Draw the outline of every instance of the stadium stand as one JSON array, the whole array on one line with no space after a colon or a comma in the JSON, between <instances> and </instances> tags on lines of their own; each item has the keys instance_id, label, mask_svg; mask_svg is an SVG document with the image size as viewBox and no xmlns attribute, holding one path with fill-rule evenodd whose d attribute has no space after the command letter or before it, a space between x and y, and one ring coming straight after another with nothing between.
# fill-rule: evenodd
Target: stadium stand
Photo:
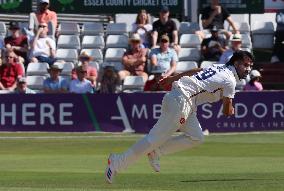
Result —
<instances>
[{"instance_id":1,"label":"stadium stand","mask_svg":"<svg viewBox=\"0 0 284 191\"><path fill-rule=\"evenodd\" d=\"M57 48L70 49L79 49L81 48L79 36L75 35L60 35L57 42Z\"/></svg>"},{"instance_id":2,"label":"stadium stand","mask_svg":"<svg viewBox=\"0 0 284 191\"><path fill-rule=\"evenodd\" d=\"M138 92L142 92L145 84L143 80L143 77L141 76L127 76L124 80L123 87L122 85L123 91L123 92L128 93Z\"/></svg>"},{"instance_id":3,"label":"stadium stand","mask_svg":"<svg viewBox=\"0 0 284 191\"><path fill-rule=\"evenodd\" d=\"M72 62L56 62L56 64L60 67L58 68L62 68L62 70L61 75L64 76L70 76L72 71L75 67L74 63Z\"/></svg>"},{"instance_id":4,"label":"stadium stand","mask_svg":"<svg viewBox=\"0 0 284 191\"><path fill-rule=\"evenodd\" d=\"M196 68L198 68L198 66L197 62L191 61L180 61L182 62L178 62L177 65L176 69L176 73L180 73L183 72Z\"/></svg>"},{"instance_id":5,"label":"stadium stand","mask_svg":"<svg viewBox=\"0 0 284 191\"><path fill-rule=\"evenodd\" d=\"M191 22L181 22L180 25L179 29L179 33L180 35L183 34L194 34L195 32L200 30L200 27L198 23L193 22L189 23Z\"/></svg>"},{"instance_id":6,"label":"stadium stand","mask_svg":"<svg viewBox=\"0 0 284 191\"><path fill-rule=\"evenodd\" d=\"M82 44L81 42L82 48L94 48L103 49L105 46L105 42L103 36L97 35L99 36L93 36L85 35L84 37L83 35Z\"/></svg>"},{"instance_id":7,"label":"stadium stand","mask_svg":"<svg viewBox=\"0 0 284 191\"><path fill-rule=\"evenodd\" d=\"M106 41L106 48L128 48L128 36L124 35L108 35Z\"/></svg>"},{"instance_id":8,"label":"stadium stand","mask_svg":"<svg viewBox=\"0 0 284 191\"><path fill-rule=\"evenodd\" d=\"M57 49L56 54L56 58L59 60L63 60L69 62L77 63L78 61L78 51L75 49Z\"/></svg>"},{"instance_id":9,"label":"stadium stand","mask_svg":"<svg viewBox=\"0 0 284 191\"><path fill-rule=\"evenodd\" d=\"M90 22L86 23L83 23L82 28L82 35L96 35L103 36L104 34L104 28L102 23L99 23Z\"/></svg>"},{"instance_id":10,"label":"stadium stand","mask_svg":"<svg viewBox=\"0 0 284 191\"><path fill-rule=\"evenodd\" d=\"M274 37L274 27L272 22L268 22L256 21L257 22L253 22L251 28L252 32L253 48L271 48L273 47Z\"/></svg>"},{"instance_id":11,"label":"stadium stand","mask_svg":"<svg viewBox=\"0 0 284 191\"><path fill-rule=\"evenodd\" d=\"M46 78L46 76L27 76L27 83L28 87L34 90L38 91L42 91L43 89L43 83Z\"/></svg>"},{"instance_id":12,"label":"stadium stand","mask_svg":"<svg viewBox=\"0 0 284 191\"><path fill-rule=\"evenodd\" d=\"M26 72L27 76L46 76L48 75L48 71L47 71L49 67L48 63L43 63L37 62L35 63L29 63L27 67L27 71Z\"/></svg>"},{"instance_id":13,"label":"stadium stand","mask_svg":"<svg viewBox=\"0 0 284 191\"><path fill-rule=\"evenodd\" d=\"M103 63L104 58L103 55L102 50L100 49L82 49L80 53L81 54L83 52L85 52L93 58L93 61L100 63L100 64Z\"/></svg>"},{"instance_id":14,"label":"stadium stand","mask_svg":"<svg viewBox=\"0 0 284 191\"><path fill-rule=\"evenodd\" d=\"M199 62L200 60L200 51L196 48L181 48L181 50L178 56L179 57L179 61L194 61Z\"/></svg>"},{"instance_id":15,"label":"stadium stand","mask_svg":"<svg viewBox=\"0 0 284 191\"><path fill-rule=\"evenodd\" d=\"M106 35L128 35L127 24L125 23L109 23L108 25L107 23L106 31Z\"/></svg>"},{"instance_id":16,"label":"stadium stand","mask_svg":"<svg viewBox=\"0 0 284 191\"><path fill-rule=\"evenodd\" d=\"M181 48L199 48L200 50L201 40L197 34L182 34L180 38L180 44Z\"/></svg>"},{"instance_id":17,"label":"stadium stand","mask_svg":"<svg viewBox=\"0 0 284 191\"><path fill-rule=\"evenodd\" d=\"M60 35L79 35L80 33L80 28L78 23L72 22L61 22L58 27L58 31Z\"/></svg>"},{"instance_id":18,"label":"stadium stand","mask_svg":"<svg viewBox=\"0 0 284 191\"><path fill-rule=\"evenodd\" d=\"M5 23L4 22L0 22L0 36L5 37L7 33L7 29Z\"/></svg>"}]
</instances>

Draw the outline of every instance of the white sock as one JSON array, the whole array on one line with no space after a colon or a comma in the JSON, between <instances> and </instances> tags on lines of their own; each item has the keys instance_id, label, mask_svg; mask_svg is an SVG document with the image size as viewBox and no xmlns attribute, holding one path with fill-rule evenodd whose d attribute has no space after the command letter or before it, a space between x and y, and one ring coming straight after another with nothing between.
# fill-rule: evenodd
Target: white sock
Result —
<instances>
[{"instance_id":1,"label":"white sock","mask_svg":"<svg viewBox=\"0 0 284 191\"><path fill-rule=\"evenodd\" d=\"M202 143L203 140L197 140L199 139L194 140L189 136L183 135L179 135L181 136L173 137L167 141L159 147L156 149L158 154L161 155L165 155L178 152L181 151L192 148Z\"/></svg>"}]
</instances>

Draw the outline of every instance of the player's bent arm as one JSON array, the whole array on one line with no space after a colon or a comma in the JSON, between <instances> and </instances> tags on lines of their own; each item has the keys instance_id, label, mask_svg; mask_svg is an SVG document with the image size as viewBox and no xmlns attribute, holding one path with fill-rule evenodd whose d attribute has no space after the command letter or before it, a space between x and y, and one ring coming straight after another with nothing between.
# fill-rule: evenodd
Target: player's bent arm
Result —
<instances>
[{"instance_id":1,"label":"player's bent arm","mask_svg":"<svg viewBox=\"0 0 284 191\"><path fill-rule=\"evenodd\" d=\"M186 76L191 76L203 70L202 68L197 68L190 70L176 75L174 76L169 76L160 80L159 83L159 84L163 86L172 84L175 81L179 80L181 77Z\"/></svg>"},{"instance_id":2,"label":"player's bent arm","mask_svg":"<svg viewBox=\"0 0 284 191\"><path fill-rule=\"evenodd\" d=\"M223 114L226 116L234 115L234 110L232 98L227 97L223 97Z\"/></svg>"}]
</instances>

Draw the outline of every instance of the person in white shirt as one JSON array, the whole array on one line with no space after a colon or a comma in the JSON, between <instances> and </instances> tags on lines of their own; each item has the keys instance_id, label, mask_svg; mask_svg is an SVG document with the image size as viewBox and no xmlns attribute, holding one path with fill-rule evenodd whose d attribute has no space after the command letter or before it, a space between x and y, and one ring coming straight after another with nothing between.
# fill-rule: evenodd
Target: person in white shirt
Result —
<instances>
[{"instance_id":1,"label":"person in white shirt","mask_svg":"<svg viewBox=\"0 0 284 191\"><path fill-rule=\"evenodd\" d=\"M56 44L54 40L47 35L48 31L48 25L45 23L40 23L37 33L32 43L32 48L31 46L32 55L31 62L45 62L49 64L49 65L53 65L56 60L55 58L56 52L55 54L56 48Z\"/></svg>"},{"instance_id":2,"label":"person in white shirt","mask_svg":"<svg viewBox=\"0 0 284 191\"><path fill-rule=\"evenodd\" d=\"M222 66L214 66L206 69L198 68L173 76L169 76L159 81L163 85L167 85L172 83L172 90L164 96L162 103L162 112L160 118L147 135L131 147L125 152L121 154L110 154L107 167L105 173L105 178L108 183L112 183L115 175L125 169L130 165L137 161L141 156L148 155L149 163L156 172L160 172L160 167L159 158L164 155L195 147L203 142L203 135L201 127L196 116L197 106L204 103L211 102L215 102L221 99L223 103L223 114L226 116L234 115L234 108L232 102L235 95L235 87L238 80L246 77L250 73L254 58L248 51L237 51L227 64ZM185 134L178 136L172 136L178 129Z\"/></svg>"},{"instance_id":3,"label":"person in white shirt","mask_svg":"<svg viewBox=\"0 0 284 191\"><path fill-rule=\"evenodd\" d=\"M93 87L91 82L90 81L86 79L87 73L87 68L84 66L80 66L76 68L77 78L72 80L69 87L69 91L72 93L82 94L89 93L94 93L94 87Z\"/></svg>"},{"instance_id":4,"label":"person in white shirt","mask_svg":"<svg viewBox=\"0 0 284 191\"><path fill-rule=\"evenodd\" d=\"M227 50L222 54L218 63L219 64L225 64L229 61L232 56L233 56L234 52L241 50L242 42L242 38L240 34L234 34L231 39L230 42L231 40L231 48Z\"/></svg>"},{"instance_id":5,"label":"person in white shirt","mask_svg":"<svg viewBox=\"0 0 284 191\"><path fill-rule=\"evenodd\" d=\"M151 46L151 41L150 34L153 28L152 24L150 24L150 17L146 10L142 9L138 14L136 20L136 22L132 24L132 31L133 33L137 33L139 34L143 44L145 48L150 48Z\"/></svg>"}]
</instances>

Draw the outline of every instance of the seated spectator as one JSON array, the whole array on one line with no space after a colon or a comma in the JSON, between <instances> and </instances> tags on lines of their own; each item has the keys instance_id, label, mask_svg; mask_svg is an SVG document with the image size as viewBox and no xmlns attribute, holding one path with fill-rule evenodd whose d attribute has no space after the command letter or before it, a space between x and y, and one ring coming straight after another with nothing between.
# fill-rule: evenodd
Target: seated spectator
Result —
<instances>
[{"instance_id":1,"label":"seated spectator","mask_svg":"<svg viewBox=\"0 0 284 191\"><path fill-rule=\"evenodd\" d=\"M161 70L154 70L150 72L153 74L153 79L148 80L145 84L144 89L144 91L170 91L171 89L171 85L169 85L165 87L166 86L161 86L159 82L164 76L163 75L165 71Z\"/></svg>"},{"instance_id":2,"label":"seated spectator","mask_svg":"<svg viewBox=\"0 0 284 191\"><path fill-rule=\"evenodd\" d=\"M32 43L32 44L31 50L32 56L31 62L45 62L49 64L50 65L52 65L56 60L55 55L56 57L56 44L54 40L47 35L48 30L47 25L46 23L41 23L39 26L37 33Z\"/></svg>"},{"instance_id":3,"label":"seated spectator","mask_svg":"<svg viewBox=\"0 0 284 191\"><path fill-rule=\"evenodd\" d=\"M101 78L100 88L99 92L102 93L106 94L115 93L119 93L121 90L121 86L120 88L121 82L118 74L115 70L113 66L105 66L103 69L102 80Z\"/></svg>"},{"instance_id":4,"label":"seated spectator","mask_svg":"<svg viewBox=\"0 0 284 191\"><path fill-rule=\"evenodd\" d=\"M76 70L77 75L77 79L73 79L70 84L69 89L70 92L73 93L81 94L88 93L94 93L94 88L89 80L86 79L87 74L87 70L86 66L80 65L82 66L77 67Z\"/></svg>"},{"instance_id":5,"label":"seated spectator","mask_svg":"<svg viewBox=\"0 0 284 191\"><path fill-rule=\"evenodd\" d=\"M153 27L150 23L150 19L148 14L146 10L142 9L138 14L136 20L136 21L132 26L132 31L133 33L137 33L139 34L143 44L145 48L150 48L151 46L150 32L152 31Z\"/></svg>"},{"instance_id":6,"label":"seated spectator","mask_svg":"<svg viewBox=\"0 0 284 191\"><path fill-rule=\"evenodd\" d=\"M155 48L160 41L161 41L161 37L164 35L166 35L169 37L170 41L170 47L174 48L178 54L180 47L178 44L178 30L176 25L174 21L169 18L170 12L168 7L166 6L162 6L159 16L159 20L158 20L153 23L152 42L152 48Z\"/></svg>"},{"instance_id":7,"label":"seated spectator","mask_svg":"<svg viewBox=\"0 0 284 191\"><path fill-rule=\"evenodd\" d=\"M57 63L53 63L55 64L53 66L52 64L48 70L49 75L51 76L44 80L43 87L44 94L45 93L67 93L68 91L68 82L60 76L61 71L62 73L62 67L61 69Z\"/></svg>"},{"instance_id":8,"label":"seated spectator","mask_svg":"<svg viewBox=\"0 0 284 191\"><path fill-rule=\"evenodd\" d=\"M79 62L80 60L81 65L87 68L87 74L86 79L90 81L93 87L96 87L97 79L98 75L97 73L97 69L89 65L90 61L91 61L94 59L85 52L82 52L79 57ZM73 79L77 79L77 76L76 69L73 69L72 72L71 77L72 81Z\"/></svg>"},{"instance_id":9,"label":"seated spectator","mask_svg":"<svg viewBox=\"0 0 284 191\"><path fill-rule=\"evenodd\" d=\"M15 21L11 21L10 24L9 30L11 31L11 36L9 36L4 39L5 47L8 51L14 51L17 55L19 59L19 62L24 64L27 65L28 63L28 59L27 55L28 49L28 43L27 36L22 34L21 35L19 23Z\"/></svg>"},{"instance_id":10,"label":"seated spectator","mask_svg":"<svg viewBox=\"0 0 284 191\"><path fill-rule=\"evenodd\" d=\"M222 34L225 34L226 38L229 39L231 35L231 32L224 30L224 21L226 20L232 28L234 33L239 33L239 32L227 9L220 4L219 1L220 0L211 0L211 6L209 6L205 8L201 11L202 16L201 17L203 29L211 30L214 26L216 26L218 30L219 29ZM205 36L203 32L199 33L202 38L205 38Z\"/></svg>"},{"instance_id":11,"label":"seated spectator","mask_svg":"<svg viewBox=\"0 0 284 191\"><path fill-rule=\"evenodd\" d=\"M234 34L231 39L231 48L225 51L222 55L219 61L219 64L225 64L229 61L232 56L233 56L234 52L241 50L242 42L241 35L239 34Z\"/></svg>"},{"instance_id":12,"label":"seated spectator","mask_svg":"<svg viewBox=\"0 0 284 191\"><path fill-rule=\"evenodd\" d=\"M23 76L24 74L24 72L21 66L18 62L17 55L12 51L6 51L5 54L5 59L3 63L0 67L0 90L3 90L14 91L17 85L17 79Z\"/></svg>"},{"instance_id":13,"label":"seated spectator","mask_svg":"<svg viewBox=\"0 0 284 191\"><path fill-rule=\"evenodd\" d=\"M35 32L35 31L41 23L47 23L49 30L49 35L55 36L55 34L57 26L57 14L53 11L49 10L49 0L38 0L38 10L34 13L30 13L29 20L29 30Z\"/></svg>"},{"instance_id":14,"label":"seated spectator","mask_svg":"<svg viewBox=\"0 0 284 191\"><path fill-rule=\"evenodd\" d=\"M259 81L260 81L261 76L260 72L256 70L252 70L250 74L250 81L245 85L244 90L245 91L261 91L263 90L263 86L262 85Z\"/></svg>"},{"instance_id":15,"label":"seated spectator","mask_svg":"<svg viewBox=\"0 0 284 191\"><path fill-rule=\"evenodd\" d=\"M178 58L177 54L175 50L170 48L169 45L170 41L168 36L167 35L163 35L161 38L160 44L160 48L156 48L151 50L150 56L152 68L152 70L160 70L165 71L163 75L165 77L172 75L175 72L177 64Z\"/></svg>"},{"instance_id":16,"label":"seated spectator","mask_svg":"<svg viewBox=\"0 0 284 191\"><path fill-rule=\"evenodd\" d=\"M280 10L276 15L276 20L277 26L275 34L275 40L273 54L273 55L271 59L272 64L273 63L280 62L284 62L284 27L284 10Z\"/></svg>"},{"instance_id":17,"label":"seated spectator","mask_svg":"<svg viewBox=\"0 0 284 191\"><path fill-rule=\"evenodd\" d=\"M219 60L221 56L227 49L226 44L226 39L221 36L219 36L219 31L216 26L211 29L211 37L204 39L201 44L201 52L204 59L204 60L213 61L219 61Z\"/></svg>"},{"instance_id":18,"label":"seated spectator","mask_svg":"<svg viewBox=\"0 0 284 191\"><path fill-rule=\"evenodd\" d=\"M144 71L147 60L147 55L148 49L144 48L141 48L140 43L141 45L141 39L139 34L135 33L130 37L129 41L130 45L130 49L124 54L122 58L122 62L124 66L124 70L119 71L119 75L121 80L124 80L126 76L131 76L129 75L136 76L142 76L144 80L144 82L146 82L148 78L148 74Z\"/></svg>"},{"instance_id":19,"label":"seated spectator","mask_svg":"<svg viewBox=\"0 0 284 191\"><path fill-rule=\"evenodd\" d=\"M37 93L35 91L28 88L27 86L27 82L25 77L22 77L18 79L17 82L17 86L14 92L16 94L33 94Z\"/></svg>"}]
</instances>

